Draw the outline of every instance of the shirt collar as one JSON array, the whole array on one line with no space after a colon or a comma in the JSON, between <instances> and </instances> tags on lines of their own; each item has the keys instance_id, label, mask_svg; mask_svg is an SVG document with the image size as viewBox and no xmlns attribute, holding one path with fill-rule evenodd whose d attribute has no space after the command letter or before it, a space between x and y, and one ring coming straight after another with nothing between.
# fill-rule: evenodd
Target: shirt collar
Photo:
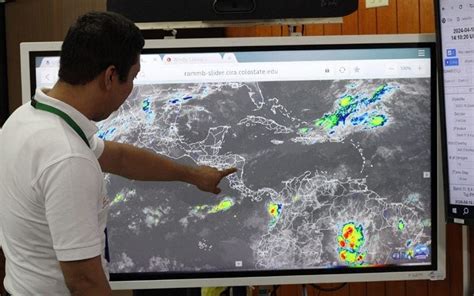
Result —
<instances>
[{"instance_id":1,"label":"shirt collar","mask_svg":"<svg viewBox=\"0 0 474 296\"><path fill-rule=\"evenodd\" d=\"M90 120L85 116L77 110L71 106L61 101L51 97L45 94L50 89L37 89L35 95L35 100L39 102L43 103L58 109L64 112L71 117L72 120L76 122L76 123L83 131L86 137L89 139L97 133L98 129L94 122Z\"/></svg>"}]
</instances>

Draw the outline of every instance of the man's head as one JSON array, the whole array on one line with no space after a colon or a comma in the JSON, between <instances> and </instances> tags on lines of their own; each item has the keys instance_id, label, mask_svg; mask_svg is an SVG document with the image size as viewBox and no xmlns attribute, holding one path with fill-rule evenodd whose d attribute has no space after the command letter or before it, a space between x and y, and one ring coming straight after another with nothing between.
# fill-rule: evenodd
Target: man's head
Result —
<instances>
[{"instance_id":1,"label":"man's head","mask_svg":"<svg viewBox=\"0 0 474 296\"><path fill-rule=\"evenodd\" d=\"M138 28L129 20L124 17L114 13L106 12L91 12L80 17L70 28L66 36L62 46L60 62L59 79L62 81L72 85L83 85L93 80L110 66L113 66L121 82L126 82L131 67L135 64L144 45L144 40Z\"/></svg>"}]
</instances>

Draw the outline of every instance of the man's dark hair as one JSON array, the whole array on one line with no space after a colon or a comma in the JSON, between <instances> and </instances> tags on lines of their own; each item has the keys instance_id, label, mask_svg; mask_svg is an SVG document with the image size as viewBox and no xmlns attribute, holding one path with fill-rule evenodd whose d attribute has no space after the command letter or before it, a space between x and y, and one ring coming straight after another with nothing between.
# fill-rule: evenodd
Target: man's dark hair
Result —
<instances>
[{"instance_id":1,"label":"man's dark hair","mask_svg":"<svg viewBox=\"0 0 474 296\"><path fill-rule=\"evenodd\" d=\"M67 83L74 85L83 85L93 80L103 71L112 65L116 67L120 81L125 82L131 67L136 63L139 55L144 45L144 39L138 27L132 22L126 18L118 14L109 12L90 12L78 18L77 20L69 29L62 46L60 61L59 79Z\"/></svg>"}]
</instances>

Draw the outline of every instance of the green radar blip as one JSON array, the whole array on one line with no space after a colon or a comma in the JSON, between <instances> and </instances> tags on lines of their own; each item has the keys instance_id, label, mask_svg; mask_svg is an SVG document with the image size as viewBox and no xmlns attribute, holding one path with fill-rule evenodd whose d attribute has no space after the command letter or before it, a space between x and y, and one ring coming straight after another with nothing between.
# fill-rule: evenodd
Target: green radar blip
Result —
<instances>
[{"instance_id":1,"label":"green radar blip","mask_svg":"<svg viewBox=\"0 0 474 296\"><path fill-rule=\"evenodd\" d=\"M357 103L353 96L347 95L340 99L339 104L337 110L331 113L327 113L322 117L314 121L314 125L317 126L322 127L328 130L332 129L340 124L344 124L347 118L353 113L357 111Z\"/></svg>"},{"instance_id":2,"label":"green radar blip","mask_svg":"<svg viewBox=\"0 0 474 296\"><path fill-rule=\"evenodd\" d=\"M272 227L274 226L280 217L282 212L282 204L270 202L267 207L268 214L270 215L271 219L269 226Z\"/></svg>"},{"instance_id":3,"label":"green radar blip","mask_svg":"<svg viewBox=\"0 0 474 296\"><path fill-rule=\"evenodd\" d=\"M387 120L386 116L382 115L374 115L369 118L369 124L371 127L375 127L382 126L387 122Z\"/></svg>"},{"instance_id":4,"label":"green radar blip","mask_svg":"<svg viewBox=\"0 0 474 296\"><path fill-rule=\"evenodd\" d=\"M115 195L115 197L111 203L111 205L121 202L125 200L125 196L123 194L119 193Z\"/></svg>"},{"instance_id":5,"label":"green radar blip","mask_svg":"<svg viewBox=\"0 0 474 296\"><path fill-rule=\"evenodd\" d=\"M340 260L346 264L350 266L361 266L363 263L367 253L360 250L365 243L365 239L362 225L356 226L355 222L350 222L345 224L342 228L341 233L337 238L338 244L338 251Z\"/></svg>"},{"instance_id":6,"label":"green radar blip","mask_svg":"<svg viewBox=\"0 0 474 296\"><path fill-rule=\"evenodd\" d=\"M327 114L320 118L320 119L315 121L315 125L317 126L321 126L327 129L331 129L337 125L339 121L339 116L336 114Z\"/></svg>"},{"instance_id":7,"label":"green radar blip","mask_svg":"<svg viewBox=\"0 0 474 296\"><path fill-rule=\"evenodd\" d=\"M302 128L300 128L299 131L300 134L306 134L310 129L306 127Z\"/></svg>"},{"instance_id":8,"label":"green radar blip","mask_svg":"<svg viewBox=\"0 0 474 296\"><path fill-rule=\"evenodd\" d=\"M350 105L353 100L354 99L350 96L346 96L344 97L343 97L339 103L341 107L346 107Z\"/></svg>"},{"instance_id":9,"label":"green radar blip","mask_svg":"<svg viewBox=\"0 0 474 296\"><path fill-rule=\"evenodd\" d=\"M217 205L213 207L207 212L210 214L212 214L229 210L234 204L234 201L230 198L225 198Z\"/></svg>"},{"instance_id":10,"label":"green radar blip","mask_svg":"<svg viewBox=\"0 0 474 296\"><path fill-rule=\"evenodd\" d=\"M382 84L384 85L380 85L375 91L372 97L374 97L380 94L387 86L387 84Z\"/></svg>"},{"instance_id":11,"label":"green radar blip","mask_svg":"<svg viewBox=\"0 0 474 296\"><path fill-rule=\"evenodd\" d=\"M398 222L398 228L401 232L402 231L405 229L406 226L405 223L401 218Z\"/></svg>"},{"instance_id":12,"label":"green radar blip","mask_svg":"<svg viewBox=\"0 0 474 296\"><path fill-rule=\"evenodd\" d=\"M392 88L387 85L388 84L384 84L377 87L375 91L371 97L365 99L364 102L367 105L375 103L382 99L383 96L392 89Z\"/></svg>"}]
</instances>

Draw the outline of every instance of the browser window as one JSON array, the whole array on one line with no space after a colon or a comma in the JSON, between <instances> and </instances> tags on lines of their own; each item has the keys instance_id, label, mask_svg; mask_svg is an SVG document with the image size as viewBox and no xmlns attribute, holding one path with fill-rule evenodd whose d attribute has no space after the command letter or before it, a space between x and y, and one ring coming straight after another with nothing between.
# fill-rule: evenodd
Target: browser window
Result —
<instances>
[{"instance_id":1,"label":"browser window","mask_svg":"<svg viewBox=\"0 0 474 296\"><path fill-rule=\"evenodd\" d=\"M441 0L440 5L440 20L444 83L445 114L446 124L449 188L449 200L448 215L464 219L474 219L474 91L474 4L470 1L454 1Z\"/></svg>"}]
</instances>

